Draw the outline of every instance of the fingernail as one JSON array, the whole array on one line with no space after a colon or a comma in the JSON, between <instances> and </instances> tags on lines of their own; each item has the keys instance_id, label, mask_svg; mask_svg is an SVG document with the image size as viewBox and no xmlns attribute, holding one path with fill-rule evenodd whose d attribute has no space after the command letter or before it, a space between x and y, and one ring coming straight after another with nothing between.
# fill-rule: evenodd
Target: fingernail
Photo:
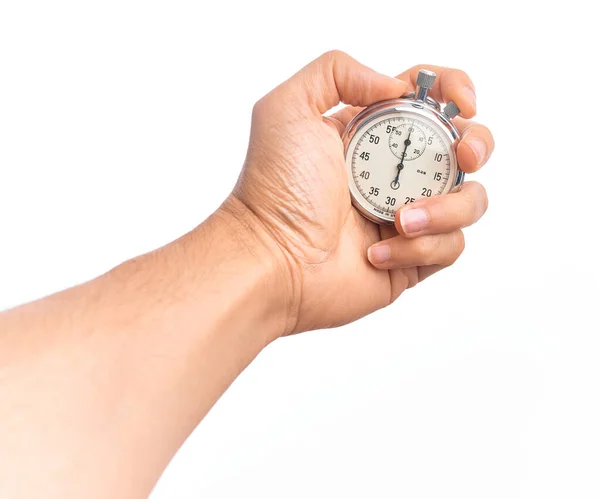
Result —
<instances>
[{"instance_id":1,"label":"fingernail","mask_svg":"<svg viewBox=\"0 0 600 499\"><path fill-rule=\"evenodd\" d=\"M486 143L482 140L478 138L472 138L467 141L467 145L471 148L476 158L478 166L482 165L487 155L487 148Z\"/></svg>"},{"instance_id":2,"label":"fingernail","mask_svg":"<svg viewBox=\"0 0 600 499\"><path fill-rule=\"evenodd\" d=\"M390 259L391 255L391 250L389 245L384 244L382 245L377 245L373 246L368 249L368 257L369 261L373 264L380 264L384 263Z\"/></svg>"},{"instance_id":3,"label":"fingernail","mask_svg":"<svg viewBox=\"0 0 600 499\"><path fill-rule=\"evenodd\" d=\"M476 108L476 95L474 89L468 86L464 86L466 87L463 87L463 93L468 100L470 101L474 108Z\"/></svg>"},{"instance_id":4,"label":"fingernail","mask_svg":"<svg viewBox=\"0 0 600 499\"><path fill-rule=\"evenodd\" d=\"M426 228L429 222L429 216L426 210L418 208L406 209L400 212L400 222L404 232L407 234L418 232Z\"/></svg>"}]
</instances>

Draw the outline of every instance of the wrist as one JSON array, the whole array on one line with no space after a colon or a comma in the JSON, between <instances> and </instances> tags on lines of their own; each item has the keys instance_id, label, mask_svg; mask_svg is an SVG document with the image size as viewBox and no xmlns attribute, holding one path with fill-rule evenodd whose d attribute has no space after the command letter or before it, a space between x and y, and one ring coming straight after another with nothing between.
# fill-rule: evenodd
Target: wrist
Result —
<instances>
[{"instance_id":1,"label":"wrist","mask_svg":"<svg viewBox=\"0 0 600 499\"><path fill-rule=\"evenodd\" d=\"M199 334L231 344L239 340L246 344L249 355L256 354L270 342L292 331L296 323L298 301L293 266L257 218L242 202L231 196L222 206L197 228L162 248L126 262L109 272L101 282L116 283L121 288L119 301L135 302L137 313L131 328L144 329L148 322L155 323L159 317L167 328L180 331L178 340L189 347L197 343ZM139 290L144 289L144 300L139 299ZM129 314L129 308L125 308L123 314Z\"/></svg>"},{"instance_id":2,"label":"wrist","mask_svg":"<svg viewBox=\"0 0 600 499\"><path fill-rule=\"evenodd\" d=\"M277 242L257 216L237 197L231 195L207 222L210 230L220 235L229 247L227 251L233 251L237 256L237 264L255 277L249 281L253 282L247 291L253 295L256 309L260 311L263 318L260 322L268 327L269 331L266 337L268 342L291 333L296 326L298 315L300 287L298 271L294 260ZM250 326L254 329L259 325L255 324ZM245 285L241 281L239 285Z\"/></svg>"}]
</instances>

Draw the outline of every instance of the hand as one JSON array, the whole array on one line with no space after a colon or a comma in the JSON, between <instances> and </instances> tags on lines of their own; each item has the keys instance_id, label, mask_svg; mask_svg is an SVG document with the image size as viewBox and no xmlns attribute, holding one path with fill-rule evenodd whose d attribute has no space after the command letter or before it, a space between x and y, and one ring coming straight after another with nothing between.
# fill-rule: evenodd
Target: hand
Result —
<instances>
[{"instance_id":1,"label":"hand","mask_svg":"<svg viewBox=\"0 0 600 499\"><path fill-rule=\"evenodd\" d=\"M467 183L459 193L420 200L397 212L395 227L381 227L366 220L351 206L341 136L349 120L363 107L385 99L396 98L415 87L417 72L425 66L416 67L394 78L381 75L362 65L344 53L334 51L321 56L260 100L254 107L250 141L245 165L235 189L222 208L248 219L247 226L263 234L263 238L280 260L290 286L288 325L284 334L345 324L392 303L402 292L455 261L464 249L463 228L477 221L487 209L485 188L474 182ZM494 147L493 137L486 127L458 118L454 121L463 136L457 150L460 167L465 172L474 172L487 161ZM431 96L442 101L454 100L462 111L463 119L475 116L475 96L472 82L463 71L427 66L438 74ZM322 115L340 101L350 105L329 118Z\"/></svg>"}]
</instances>

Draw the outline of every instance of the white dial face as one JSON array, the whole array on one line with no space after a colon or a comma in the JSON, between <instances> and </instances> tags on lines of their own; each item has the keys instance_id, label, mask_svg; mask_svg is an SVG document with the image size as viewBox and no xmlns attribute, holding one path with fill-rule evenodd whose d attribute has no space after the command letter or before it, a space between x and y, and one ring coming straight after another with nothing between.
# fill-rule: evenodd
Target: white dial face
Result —
<instances>
[{"instance_id":1,"label":"white dial face","mask_svg":"<svg viewBox=\"0 0 600 499\"><path fill-rule=\"evenodd\" d=\"M372 215L382 220L393 221L395 213L400 207L423 197L429 197L446 193L453 187L457 172L456 159L451 138L441 127L431 119L409 111L397 111L392 111L370 121L359 127L349 144L346 155L350 188L355 200Z\"/></svg>"}]
</instances>

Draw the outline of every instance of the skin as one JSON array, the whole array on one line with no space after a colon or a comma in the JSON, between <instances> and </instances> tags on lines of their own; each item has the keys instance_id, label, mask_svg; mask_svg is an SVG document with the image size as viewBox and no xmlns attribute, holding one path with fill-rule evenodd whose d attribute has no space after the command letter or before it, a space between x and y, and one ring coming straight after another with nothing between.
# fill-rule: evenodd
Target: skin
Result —
<instances>
[{"instance_id":1,"label":"skin","mask_svg":"<svg viewBox=\"0 0 600 499\"><path fill-rule=\"evenodd\" d=\"M259 101L253 111L251 138L245 165L235 189L215 214L190 233L160 249L127 262L92 281L0 314L0 497L91 498L145 498L175 452L233 380L269 343L284 335L345 324L392 303L402 292L455 261L465 246L461 229L479 220L488 205L484 188L475 182L467 183L460 193L418 201L398 212L395 227L380 227L364 219L350 206L341 136L346 123L363 107L384 99L395 98L414 87L418 67L392 78L376 73L339 51L323 55ZM487 161L495 144L486 127L467 121L475 115L475 95L471 81L463 71L427 66L439 75L432 95L439 100L454 100L463 112L457 123L463 137L457 151L461 169L473 173ZM332 116L322 116L341 101L350 105ZM421 210L418 230L407 210Z\"/></svg>"}]
</instances>

